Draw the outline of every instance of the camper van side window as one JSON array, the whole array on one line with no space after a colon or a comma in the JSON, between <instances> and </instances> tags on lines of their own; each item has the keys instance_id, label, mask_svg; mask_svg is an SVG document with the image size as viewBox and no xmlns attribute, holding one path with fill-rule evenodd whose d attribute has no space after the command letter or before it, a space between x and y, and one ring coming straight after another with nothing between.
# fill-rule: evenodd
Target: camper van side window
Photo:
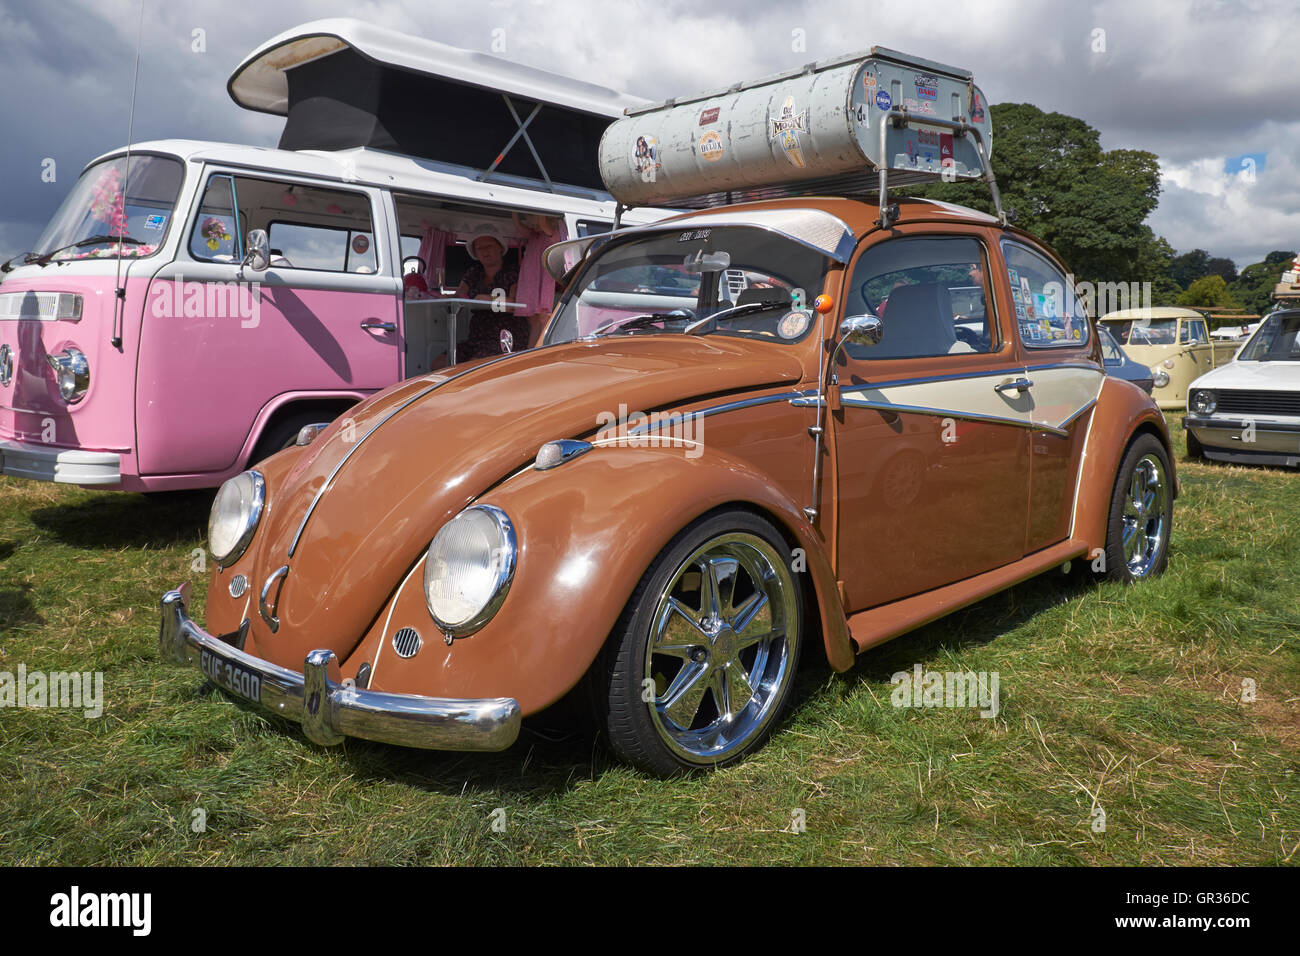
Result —
<instances>
[{"instance_id":1,"label":"camper van side window","mask_svg":"<svg viewBox=\"0 0 1300 956\"><path fill-rule=\"evenodd\" d=\"M194 223L189 248L191 256L197 260L237 263L242 259L243 237L251 229L267 230L271 249L271 270L297 269L370 274L378 272L378 257L374 239L371 200L365 193L321 187L292 181L258 179L221 173L210 179Z\"/></svg>"},{"instance_id":2,"label":"camper van side window","mask_svg":"<svg viewBox=\"0 0 1300 956\"><path fill-rule=\"evenodd\" d=\"M593 235L603 234L611 231L613 227L612 223L603 221L593 220L580 220L576 223L577 229L577 238L584 238Z\"/></svg>"},{"instance_id":3,"label":"camper van side window","mask_svg":"<svg viewBox=\"0 0 1300 956\"><path fill-rule=\"evenodd\" d=\"M210 178L198 211L190 241L190 253L194 259L221 262L237 262L243 257L237 254L242 247L241 226L236 211L233 178L227 175L217 175Z\"/></svg>"}]
</instances>

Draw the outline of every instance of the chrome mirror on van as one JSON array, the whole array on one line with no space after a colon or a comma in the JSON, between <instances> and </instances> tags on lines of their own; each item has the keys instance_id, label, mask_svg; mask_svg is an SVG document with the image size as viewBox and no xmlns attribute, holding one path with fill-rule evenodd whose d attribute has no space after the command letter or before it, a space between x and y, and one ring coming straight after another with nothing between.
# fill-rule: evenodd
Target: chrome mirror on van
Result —
<instances>
[{"instance_id":1,"label":"chrome mirror on van","mask_svg":"<svg viewBox=\"0 0 1300 956\"><path fill-rule=\"evenodd\" d=\"M265 271L270 265L270 253L269 238L267 232L261 229L254 229L247 232L245 246L245 254L241 264L241 268L245 266L256 272Z\"/></svg>"}]
</instances>

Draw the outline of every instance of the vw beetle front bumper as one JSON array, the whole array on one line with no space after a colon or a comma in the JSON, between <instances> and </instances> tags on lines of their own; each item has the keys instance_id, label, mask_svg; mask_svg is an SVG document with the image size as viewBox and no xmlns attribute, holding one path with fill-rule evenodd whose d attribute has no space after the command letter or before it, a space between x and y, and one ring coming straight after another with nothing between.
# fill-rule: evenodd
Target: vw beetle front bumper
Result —
<instances>
[{"instance_id":1,"label":"vw beetle front bumper","mask_svg":"<svg viewBox=\"0 0 1300 956\"><path fill-rule=\"evenodd\" d=\"M208 634L187 615L188 584L164 594L161 603L160 651L164 657L178 663L197 662L209 680L229 693L273 713L300 722L307 737L320 745L335 745L350 737L425 749L456 751L501 751L515 742L521 725L521 709L514 698L448 699L372 691L333 681L327 673L336 656L329 650L316 650L307 655L302 674L250 655L225 639Z\"/></svg>"}]
</instances>

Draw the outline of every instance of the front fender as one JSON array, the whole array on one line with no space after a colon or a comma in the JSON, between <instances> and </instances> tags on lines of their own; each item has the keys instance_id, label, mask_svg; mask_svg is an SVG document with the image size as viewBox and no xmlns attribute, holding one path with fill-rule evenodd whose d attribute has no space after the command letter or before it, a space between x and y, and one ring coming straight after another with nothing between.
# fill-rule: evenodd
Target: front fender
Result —
<instances>
[{"instance_id":1,"label":"front fender","mask_svg":"<svg viewBox=\"0 0 1300 956\"><path fill-rule=\"evenodd\" d=\"M1151 431L1161 439L1169 458L1171 483L1176 497L1178 490L1175 459L1164 416L1151 398L1134 384L1107 376L1091 415L1080 474L1073 526L1072 537L1086 541L1091 549L1105 548L1110 502L1118 470L1128 446L1139 431Z\"/></svg>"},{"instance_id":2,"label":"front fender","mask_svg":"<svg viewBox=\"0 0 1300 956\"><path fill-rule=\"evenodd\" d=\"M822 540L793 501L750 465L716 450L689 459L682 448L600 447L551 471L522 470L478 499L501 508L509 515L518 537L519 557L509 593L497 616L478 633L445 645L424 604L422 557L351 659L343 665L348 676L366 661L372 662L371 688L392 692L458 697L507 696L517 699L526 715L556 702L581 679L604 644L649 565L675 535L700 516L719 507L738 504L766 512L804 554L816 598L829 663L839 671L852 667L854 656L833 575ZM418 655L400 659L391 647L391 636L402 626L414 626L425 639Z\"/></svg>"}]
</instances>

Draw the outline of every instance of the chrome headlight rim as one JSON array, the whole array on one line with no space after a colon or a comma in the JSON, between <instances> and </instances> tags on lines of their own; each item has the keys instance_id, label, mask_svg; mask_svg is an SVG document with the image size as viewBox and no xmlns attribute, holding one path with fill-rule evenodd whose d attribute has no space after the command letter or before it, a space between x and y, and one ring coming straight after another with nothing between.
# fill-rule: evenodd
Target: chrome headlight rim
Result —
<instances>
[{"instance_id":1,"label":"chrome headlight rim","mask_svg":"<svg viewBox=\"0 0 1300 956\"><path fill-rule=\"evenodd\" d=\"M1217 407L1217 395L1213 389L1196 389L1191 396L1191 408L1195 413L1203 415L1213 415Z\"/></svg>"},{"instance_id":2,"label":"chrome headlight rim","mask_svg":"<svg viewBox=\"0 0 1300 956\"><path fill-rule=\"evenodd\" d=\"M1170 381L1170 377L1167 371L1159 366L1151 368L1154 386L1158 388L1162 388L1168 385Z\"/></svg>"},{"instance_id":3,"label":"chrome headlight rim","mask_svg":"<svg viewBox=\"0 0 1300 956\"><path fill-rule=\"evenodd\" d=\"M75 346L69 345L56 353L47 355L47 361L55 373L55 383L59 393L65 403L74 406L83 400L89 389L90 376L88 359L82 351ZM65 390L65 374L71 387Z\"/></svg>"},{"instance_id":4,"label":"chrome headlight rim","mask_svg":"<svg viewBox=\"0 0 1300 956\"><path fill-rule=\"evenodd\" d=\"M518 551L517 536L508 515L499 507L487 504L475 504L464 509L442 526L432 540L426 553L423 579L426 607L435 624L444 634L453 638L466 637L482 629L498 612L506 599L516 570ZM480 512L491 518L497 531L501 558L492 569L495 574L489 597L479 610L462 621L450 622L443 620L433 607L429 587L434 549L440 535L458 520L473 512Z\"/></svg>"},{"instance_id":5,"label":"chrome headlight rim","mask_svg":"<svg viewBox=\"0 0 1300 956\"><path fill-rule=\"evenodd\" d=\"M265 506L265 480L263 475L255 469L249 469L230 479L222 485L213 504L213 513L220 499L222 489L228 484L249 476L253 484L251 497L252 501L248 516L244 520L243 527L234 544L226 554L218 554L212 545L212 514L209 519L208 549L214 561L221 567L229 567L243 556L251 542L258 526Z\"/></svg>"}]
</instances>

